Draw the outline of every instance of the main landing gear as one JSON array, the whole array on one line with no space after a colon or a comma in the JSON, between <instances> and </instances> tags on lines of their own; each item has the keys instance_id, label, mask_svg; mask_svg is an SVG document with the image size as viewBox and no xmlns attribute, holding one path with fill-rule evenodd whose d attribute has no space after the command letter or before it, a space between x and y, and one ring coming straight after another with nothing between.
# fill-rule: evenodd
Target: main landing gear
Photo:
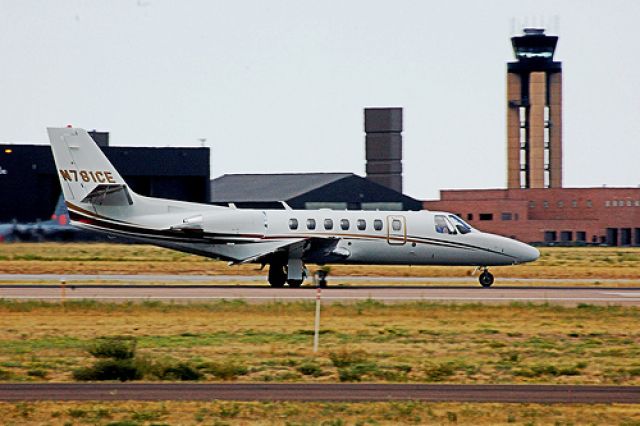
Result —
<instances>
[{"instance_id":1,"label":"main landing gear","mask_svg":"<svg viewBox=\"0 0 640 426\"><path fill-rule=\"evenodd\" d=\"M300 288L306 276L306 271L303 269L300 273L298 278L290 278L289 275L288 266L280 263L271 263L269 267L268 276L268 281L271 286L277 288L282 288L287 283L290 288Z\"/></svg>"},{"instance_id":2,"label":"main landing gear","mask_svg":"<svg viewBox=\"0 0 640 426\"><path fill-rule=\"evenodd\" d=\"M288 265L281 263L272 262L269 266L268 275L268 281L271 286L277 288L283 288L287 283L290 288L300 288L308 274L308 270L302 266L302 269L296 273L293 273L293 269L297 270L298 268L295 262ZM315 274L316 282L319 287L323 288L327 288L327 277L330 271L323 269L319 269Z\"/></svg>"},{"instance_id":3,"label":"main landing gear","mask_svg":"<svg viewBox=\"0 0 640 426\"><path fill-rule=\"evenodd\" d=\"M479 277L479 282L483 288L489 288L494 282L494 276L490 273L486 267L482 268L482 272Z\"/></svg>"}]
</instances>

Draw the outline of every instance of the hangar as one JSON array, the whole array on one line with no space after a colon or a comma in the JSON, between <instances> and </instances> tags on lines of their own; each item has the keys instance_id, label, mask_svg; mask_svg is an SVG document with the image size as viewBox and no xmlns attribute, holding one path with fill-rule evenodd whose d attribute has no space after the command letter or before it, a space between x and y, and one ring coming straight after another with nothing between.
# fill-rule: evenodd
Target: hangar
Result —
<instances>
[{"instance_id":1,"label":"hangar","mask_svg":"<svg viewBox=\"0 0 640 426\"><path fill-rule=\"evenodd\" d=\"M209 199L210 160L209 148L160 148L138 147L118 147L108 146L108 133L100 132L90 132L106 155L135 191L143 195L206 203ZM19 222L30 222L50 217L61 193L58 179L49 145L10 144L0 144L0 222L7 222L15 220Z\"/></svg>"},{"instance_id":2,"label":"hangar","mask_svg":"<svg viewBox=\"0 0 640 426\"><path fill-rule=\"evenodd\" d=\"M223 205L232 204L240 208L284 208L282 201L294 209L311 209L328 208L338 210L422 210L422 202L407 196L397 191L352 173L294 173L290 174L228 174L211 181L211 202Z\"/></svg>"}]
</instances>

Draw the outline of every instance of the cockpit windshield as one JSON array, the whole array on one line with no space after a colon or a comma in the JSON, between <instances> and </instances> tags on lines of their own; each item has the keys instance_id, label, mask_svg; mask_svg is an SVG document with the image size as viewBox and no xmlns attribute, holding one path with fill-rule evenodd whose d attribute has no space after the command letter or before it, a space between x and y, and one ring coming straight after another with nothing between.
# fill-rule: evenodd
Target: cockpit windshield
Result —
<instances>
[{"instance_id":1,"label":"cockpit windshield","mask_svg":"<svg viewBox=\"0 0 640 426\"><path fill-rule=\"evenodd\" d=\"M449 220L445 215L435 215L434 219L436 232L444 234L455 234L457 233L455 228Z\"/></svg>"},{"instance_id":2,"label":"cockpit windshield","mask_svg":"<svg viewBox=\"0 0 640 426\"><path fill-rule=\"evenodd\" d=\"M455 215L449 215L449 217L455 225L457 229L461 234L465 234L470 232L474 229L472 227L459 217Z\"/></svg>"}]
</instances>

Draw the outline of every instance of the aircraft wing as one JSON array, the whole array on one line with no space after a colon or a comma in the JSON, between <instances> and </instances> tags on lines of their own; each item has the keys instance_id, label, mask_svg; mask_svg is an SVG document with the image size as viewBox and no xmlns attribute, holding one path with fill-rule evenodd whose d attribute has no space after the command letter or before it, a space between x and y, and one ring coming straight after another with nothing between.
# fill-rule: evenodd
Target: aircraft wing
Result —
<instances>
[{"instance_id":1,"label":"aircraft wing","mask_svg":"<svg viewBox=\"0 0 640 426\"><path fill-rule=\"evenodd\" d=\"M268 242L238 244L233 246L226 245L215 251L232 260L232 264L268 262L269 258L276 256L280 253L288 253L297 252L306 262L319 263L326 263L332 260L342 259L349 256L336 248L340 238L321 238L314 237L310 238L303 238L283 240Z\"/></svg>"}]
</instances>

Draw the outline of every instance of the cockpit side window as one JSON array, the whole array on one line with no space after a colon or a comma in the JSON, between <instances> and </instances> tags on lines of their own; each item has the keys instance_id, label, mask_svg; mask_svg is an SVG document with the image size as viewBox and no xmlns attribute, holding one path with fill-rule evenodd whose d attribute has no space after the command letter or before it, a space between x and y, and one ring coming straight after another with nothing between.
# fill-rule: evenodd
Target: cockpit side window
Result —
<instances>
[{"instance_id":1,"label":"cockpit side window","mask_svg":"<svg viewBox=\"0 0 640 426\"><path fill-rule=\"evenodd\" d=\"M444 234L455 234L457 233L454 227L445 215L436 215L434 219L436 232Z\"/></svg>"},{"instance_id":2,"label":"cockpit side window","mask_svg":"<svg viewBox=\"0 0 640 426\"><path fill-rule=\"evenodd\" d=\"M472 231L473 228L469 225L463 220L459 217L455 215L449 215L449 217L455 226L458 231L462 234L466 234Z\"/></svg>"}]
</instances>

